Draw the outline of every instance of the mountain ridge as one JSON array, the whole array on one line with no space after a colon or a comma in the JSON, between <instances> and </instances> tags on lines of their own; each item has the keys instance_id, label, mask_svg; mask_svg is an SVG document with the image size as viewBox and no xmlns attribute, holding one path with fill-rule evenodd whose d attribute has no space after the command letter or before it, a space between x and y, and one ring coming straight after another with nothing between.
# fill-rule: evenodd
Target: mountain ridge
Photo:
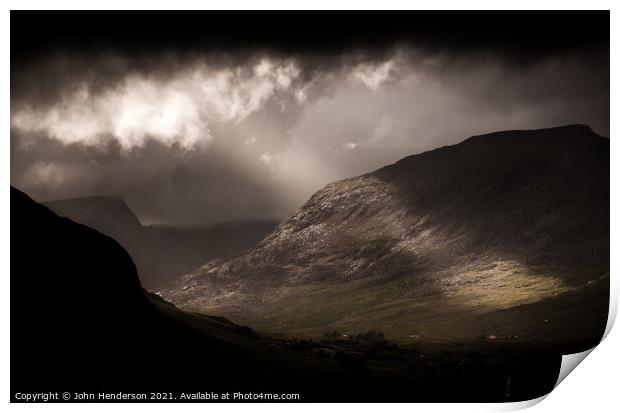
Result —
<instances>
[{"instance_id":1,"label":"mountain ridge","mask_svg":"<svg viewBox=\"0 0 620 413\"><path fill-rule=\"evenodd\" d=\"M255 323L263 329L290 330L315 335L333 328L352 330L373 327L405 339L422 326L428 338L440 339L444 332L433 332L429 306L445 306L451 313L483 314L541 301L575 290L609 272L609 139L598 136L585 125L570 126L530 131L506 131L470 137L460 143L411 156L367 174L334 182L318 191L288 219L254 247L237 257L211 262L183 278L177 285L159 291L163 296L184 308L224 315L237 322ZM460 331L463 336L488 333Z\"/></svg>"}]
</instances>

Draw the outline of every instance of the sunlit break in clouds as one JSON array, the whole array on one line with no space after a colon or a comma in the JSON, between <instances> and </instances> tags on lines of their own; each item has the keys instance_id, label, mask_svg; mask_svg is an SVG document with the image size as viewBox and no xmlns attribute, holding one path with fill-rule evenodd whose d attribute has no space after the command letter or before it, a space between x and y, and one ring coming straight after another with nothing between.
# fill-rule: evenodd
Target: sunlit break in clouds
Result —
<instances>
[{"instance_id":1,"label":"sunlit break in clouds","mask_svg":"<svg viewBox=\"0 0 620 413\"><path fill-rule=\"evenodd\" d=\"M28 106L12 114L12 127L22 132L38 132L66 144L81 144L91 146L100 146L110 139L116 140L124 150L142 147L147 139L152 139L167 146L177 145L184 149L190 149L211 139L210 124L223 122L238 123L254 112L260 110L270 98L286 99L298 92L294 84L300 73L294 62L276 62L266 58L250 68L238 67L217 70L201 62L191 66L169 79L158 80L143 74L130 76L100 93L93 92L89 83L79 84L75 89L64 92L60 100L49 107L40 108Z\"/></svg>"}]
</instances>

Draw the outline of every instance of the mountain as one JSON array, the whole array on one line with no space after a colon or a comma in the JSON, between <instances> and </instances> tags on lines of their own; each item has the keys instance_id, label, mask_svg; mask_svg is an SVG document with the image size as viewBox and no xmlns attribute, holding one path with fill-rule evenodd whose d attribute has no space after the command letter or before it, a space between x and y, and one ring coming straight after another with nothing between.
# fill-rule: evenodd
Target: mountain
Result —
<instances>
[{"instance_id":1,"label":"mountain","mask_svg":"<svg viewBox=\"0 0 620 413\"><path fill-rule=\"evenodd\" d=\"M525 400L541 396L552 389L558 374L561 358L558 349L537 345L533 347L499 347L492 343L480 343L477 347L401 348L385 342L370 343L347 341L317 342L263 334L220 317L184 312L157 296L142 289L133 263L128 253L114 240L88 227L58 216L17 189L11 188L10 200L11 220L10 346L11 350L10 381L12 402L23 402L26 394L58 394L51 401L63 401L66 392L74 402L77 394L93 394L85 402L149 401L202 402L206 394L229 394L231 401L272 401L284 394L298 395L293 401L403 401L484 401ZM506 394L507 379L513 384L509 399ZM131 398L118 399L120 392Z\"/></svg>"},{"instance_id":2,"label":"mountain","mask_svg":"<svg viewBox=\"0 0 620 413\"><path fill-rule=\"evenodd\" d=\"M92 196L85 197L45 202L43 204L61 216L71 216L74 221L82 223L95 229L100 231L100 228L106 228L110 232L121 234L129 228L136 229L142 226L139 220L127 205L122 198L110 196Z\"/></svg>"},{"instance_id":3,"label":"mountain","mask_svg":"<svg viewBox=\"0 0 620 413\"><path fill-rule=\"evenodd\" d=\"M174 286L159 290L161 295L182 308L219 315L268 331L295 332L315 337L332 330L354 333L374 329L399 342L472 340L478 337L518 336L520 341L560 341L583 340L594 343L601 338L607 317L609 260L609 141L582 124L555 128L526 131L507 131L472 137L460 143L411 156L366 175L331 183L313 195L295 214L254 247L237 257L212 261L179 280ZM581 312L570 304L574 302L584 304Z\"/></svg>"},{"instance_id":4,"label":"mountain","mask_svg":"<svg viewBox=\"0 0 620 413\"><path fill-rule=\"evenodd\" d=\"M236 255L257 242L275 227L276 223L272 221L252 221L225 223L207 227L185 227L143 226L122 198L107 196L86 197L51 201L42 203L59 215L90 227L117 240L129 253L136 264L141 281L146 288L151 289L157 288L198 267L208 260Z\"/></svg>"}]
</instances>

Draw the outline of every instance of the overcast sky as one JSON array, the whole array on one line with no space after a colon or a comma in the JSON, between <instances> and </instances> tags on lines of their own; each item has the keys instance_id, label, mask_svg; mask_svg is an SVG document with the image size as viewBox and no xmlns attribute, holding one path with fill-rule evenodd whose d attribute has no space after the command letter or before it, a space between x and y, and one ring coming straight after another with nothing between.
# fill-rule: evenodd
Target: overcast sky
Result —
<instances>
[{"instance_id":1,"label":"overcast sky","mask_svg":"<svg viewBox=\"0 0 620 413\"><path fill-rule=\"evenodd\" d=\"M11 80L11 183L39 201L108 193L123 197L144 223L205 225L223 221L286 217L315 191L332 181L365 173L415 153L458 142L472 135L506 129L530 129L577 123L589 124L600 135L609 136L609 58L607 45L547 48L537 53L510 52L500 41L487 47L457 47L443 37L429 44L429 35L418 42L398 34L375 43L341 44L337 49L305 46L295 50L295 37L286 44L254 44L223 46L216 50L193 43L190 51L171 45L165 49L141 42L139 52L97 43L86 50L66 47L66 41L34 49L22 44L27 53L12 55ZM537 52L535 44L525 43L526 48ZM96 40L106 39L105 33L98 32ZM199 34L206 43L212 34Z\"/></svg>"}]
</instances>

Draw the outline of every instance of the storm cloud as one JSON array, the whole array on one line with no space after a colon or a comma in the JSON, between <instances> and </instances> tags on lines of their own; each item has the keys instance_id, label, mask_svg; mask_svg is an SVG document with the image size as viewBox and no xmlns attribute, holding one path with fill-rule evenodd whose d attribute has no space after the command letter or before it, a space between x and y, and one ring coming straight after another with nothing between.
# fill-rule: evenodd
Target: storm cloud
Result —
<instances>
[{"instance_id":1,"label":"storm cloud","mask_svg":"<svg viewBox=\"0 0 620 413\"><path fill-rule=\"evenodd\" d=\"M261 218L283 219L317 190L332 181L368 172L412 154L458 142L472 135L506 129L530 129L577 123L587 124L600 134L609 135L609 82L608 51L582 49L550 53L516 62L514 58L488 49L465 52L395 40L382 48L347 47L336 51L291 52L270 48L182 53L156 51L150 54L55 52L20 61L19 66L12 65L11 92L11 183L40 201L97 194L122 195L144 223L203 225L225 221Z\"/></svg>"}]
</instances>

